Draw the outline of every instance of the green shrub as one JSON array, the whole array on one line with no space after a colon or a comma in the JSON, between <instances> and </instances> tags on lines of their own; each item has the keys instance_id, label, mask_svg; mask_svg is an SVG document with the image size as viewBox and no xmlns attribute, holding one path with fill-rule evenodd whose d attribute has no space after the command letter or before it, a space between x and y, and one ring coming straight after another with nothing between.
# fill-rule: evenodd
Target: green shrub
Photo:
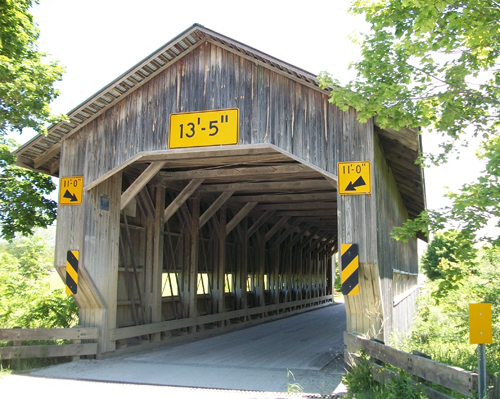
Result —
<instances>
[{"instance_id":1,"label":"green shrub","mask_svg":"<svg viewBox=\"0 0 500 399\"><path fill-rule=\"evenodd\" d=\"M500 335L500 276L497 270L497 266L500 259L500 247L482 248L479 252L477 266L477 273L467 275L455 285L443 284L444 279L438 279L434 281L427 281L425 287L418 300L418 311L413 323L413 327L405 337L395 337L394 342L401 349L405 351L417 350L430 356L433 360L472 371L477 370L477 345L469 344L469 303L491 303L494 343L486 345L487 370L491 374L500 375L500 344L497 339Z\"/></svg>"},{"instance_id":2,"label":"green shrub","mask_svg":"<svg viewBox=\"0 0 500 399\"><path fill-rule=\"evenodd\" d=\"M423 399L427 398L423 385L415 381L409 374L401 372L399 374L400 378L393 378L389 384L382 384L377 382L373 377L373 372L377 372L370 368L369 359L366 355L362 355L357 361L355 365L352 366L343 379L344 383L348 389L347 398L351 399Z\"/></svg>"}]
</instances>

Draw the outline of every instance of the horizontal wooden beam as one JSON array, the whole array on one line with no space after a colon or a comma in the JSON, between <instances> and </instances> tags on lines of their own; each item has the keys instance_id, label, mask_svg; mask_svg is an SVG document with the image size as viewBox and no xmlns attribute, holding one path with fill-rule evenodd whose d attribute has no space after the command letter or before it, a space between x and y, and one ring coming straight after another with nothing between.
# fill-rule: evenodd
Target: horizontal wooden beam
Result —
<instances>
[{"instance_id":1,"label":"horizontal wooden beam","mask_svg":"<svg viewBox=\"0 0 500 399\"><path fill-rule=\"evenodd\" d=\"M21 328L9 329L0 329L0 340L7 341L26 341L49 340L62 340L85 339L97 339L99 336L99 329L95 327L75 327L73 328L64 328L42 329L25 329Z\"/></svg>"},{"instance_id":2,"label":"horizontal wooden beam","mask_svg":"<svg viewBox=\"0 0 500 399\"><path fill-rule=\"evenodd\" d=\"M36 345L24 346L4 347L0 348L0 358L3 360L21 358L36 358L59 357L79 356L88 355L96 355L98 344L96 343L88 343L84 344L49 345Z\"/></svg>"},{"instance_id":3,"label":"horizontal wooden beam","mask_svg":"<svg viewBox=\"0 0 500 399\"><path fill-rule=\"evenodd\" d=\"M335 208L331 210L298 210L276 211L276 215L280 216L299 217L337 217L337 212Z\"/></svg>"},{"instance_id":4,"label":"horizontal wooden beam","mask_svg":"<svg viewBox=\"0 0 500 399\"><path fill-rule=\"evenodd\" d=\"M231 221L227 223L226 228L226 236L239 224L244 217L248 215L253 208L257 205L257 202L250 202L245 205L231 220Z\"/></svg>"},{"instance_id":5,"label":"horizontal wooden beam","mask_svg":"<svg viewBox=\"0 0 500 399\"><path fill-rule=\"evenodd\" d=\"M121 196L120 205L120 211L124 209L129 202L141 191L144 187L158 172L165 165L166 161L158 161L150 164L144 171L128 188Z\"/></svg>"},{"instance_id":6,"label":"horizontal wooden beam","mask_svg":"<svg viewBox=\"0 0 500 399\"><path fill-rule=\"evenodd\" d=\"M317 210L319 209L332 210L336 211L337 207L337 201L326 202L322 202L314 201L312 202L297 202L289 203L291 202L279 203L275 203L259 204L256 208L256 210L281 210L279 211L288 210Z\"/></svg>"},{"instance_id":7,"label":"horizontal wooden beam","mask_svg":"<svg viewBox=\"0 0 500 399\"><path fill-rule=\"evenodd\" d=\"M300 193L292 194L294 193L282 194L270 194L238 195L233 195L230 202L253 202L255 201L261 203L280 202L278 203L295 202L327 201L336 201L337 197L337 192L332 190L331 192L317 193L304 194Z\"/></svg>"},{"instance_id":8,"label":"horizontal wooden beam","mask_svg":"<svg viewBox=\"0 0 500 399\"><path fill-rule=\"evenodd\" d=\"M164 218L163 222L166 223L177 211L186 201L198 188L202 183L205 179L193 179L179 194L169 205L164 212Z\"/></svg>"},{"instance_id":9,"label":"horizontal wooden beam","mask_svg":"<svg viewBox=\"0 0 500 399\"><path fill-rule=\"evenodd\" d=\"M50 149L45 152L37 157L34 161L33 168L37 169L45 163L51 159L60 152L61 148L61 143L56 143L58 144L53 145Z\"/></svg>"},{"instance_id":10,"label":"horizontal wooden beam","mask_svg":"<svg viewBox=\"0 0 500 399\"><path fill-rule=\"evenodd\" d=\"M234 192L228 191L226 191L221 194L210 206L203 214L200 218L199 227L201 229L220 208L222 206L226 203L228 199L232 196Z\"/></svg>"},{"instance_id":11,"label":"horizontal wooden beam","mask_svg":"<svg viewBox=\"0 0 500 399\"><path fill-rule=\"evenodd\" d=\"M266 192L292 191L309 190L319 191L324 190L332 190L331 185L323 178L321 179L311 179L301 180L279 181L257 182L245 182L221 184L207 184L200 188L199 192L211 192L234 191L252 192L257 191Z\"/></svg>"},{"instance_id":12,"label":"horizontal wooden beam","mask_svg":"<svg viewBox=\"0 0 500 399\"><path fill-rule=\"evenodd\" d=\"M208 168L176 172L162 172L160 176L164 181L181 180L200 178L215 180L219 179L236 178L244 180L250 178L269 178L284 175L294 175L295 177L318 176L317 172L309 169L302 165L290 163L286 163L279 165L275 165L271 164L262 166L242 167L221 168L207 169Z\"/></svg>"}]
</instances>

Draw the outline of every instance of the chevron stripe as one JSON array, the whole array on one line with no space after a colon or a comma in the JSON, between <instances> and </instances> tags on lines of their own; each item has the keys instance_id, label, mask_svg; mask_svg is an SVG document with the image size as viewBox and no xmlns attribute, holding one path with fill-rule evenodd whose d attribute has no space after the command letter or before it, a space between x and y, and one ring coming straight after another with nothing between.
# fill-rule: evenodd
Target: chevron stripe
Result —
<instances>
[{"instance_id":1,"label":"chevron stripe","mask_svg":"<svg viewBox=\"0 0 500 399\"><path fill-rule=\"evenodd\" d=\"M341 273L342 291L343 295L359 295L359 279L358 275L359 265L359 250L357 244L342 244L341 249L341 263L342 269Z\"/></svg>"},{"instance_id":2,"label":"chevron stripe","mask_svg":"<svg viewBox=\"0 0 500 399\"><path fill-rule=\"evenodd\" d=\"M79 251L67 251L66 274L66 294L73 294L73 295L77 294L78 282L78 269Z\"/></svg>"}]
</instances>

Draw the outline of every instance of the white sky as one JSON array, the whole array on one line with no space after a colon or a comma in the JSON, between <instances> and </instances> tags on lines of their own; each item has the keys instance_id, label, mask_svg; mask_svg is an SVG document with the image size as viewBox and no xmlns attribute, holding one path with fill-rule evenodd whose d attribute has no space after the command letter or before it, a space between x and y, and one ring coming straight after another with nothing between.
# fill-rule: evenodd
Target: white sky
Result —
<instances>
[{"instance_id":1,"label":"white sky","mask_svg":"<svg viewBox=\"0 0 500 399\"><path fill-rule=\"evenodd\" d=\"M51 105L54 113L67 113L132 66L195 23L199 24L314 74L327 70L343 83L354 77L354 72L348 70L348 64L359 56L358 48L347 38L353 33L367 28L362 18L348 15L349 0L310 0L306 2L298 2L275 0L243 2L233 1L193 1L143 0L139 1L121 0L88 0L81 2L70 0L41 0L41 4L32 10L41 31L39 50L50 54L66 67L66 73L58 86L62 95ZM480 168L471 151L460 160L437 169L433 168L425 170L427 201L429 209L444 205L445 185L455 190L465 182L474 181ZM428 151L435 146L435 140L429 140L424 133L424 150ZM18 140L23 142L31 138L24 133Z\"/></svg>"}]
</instances>

